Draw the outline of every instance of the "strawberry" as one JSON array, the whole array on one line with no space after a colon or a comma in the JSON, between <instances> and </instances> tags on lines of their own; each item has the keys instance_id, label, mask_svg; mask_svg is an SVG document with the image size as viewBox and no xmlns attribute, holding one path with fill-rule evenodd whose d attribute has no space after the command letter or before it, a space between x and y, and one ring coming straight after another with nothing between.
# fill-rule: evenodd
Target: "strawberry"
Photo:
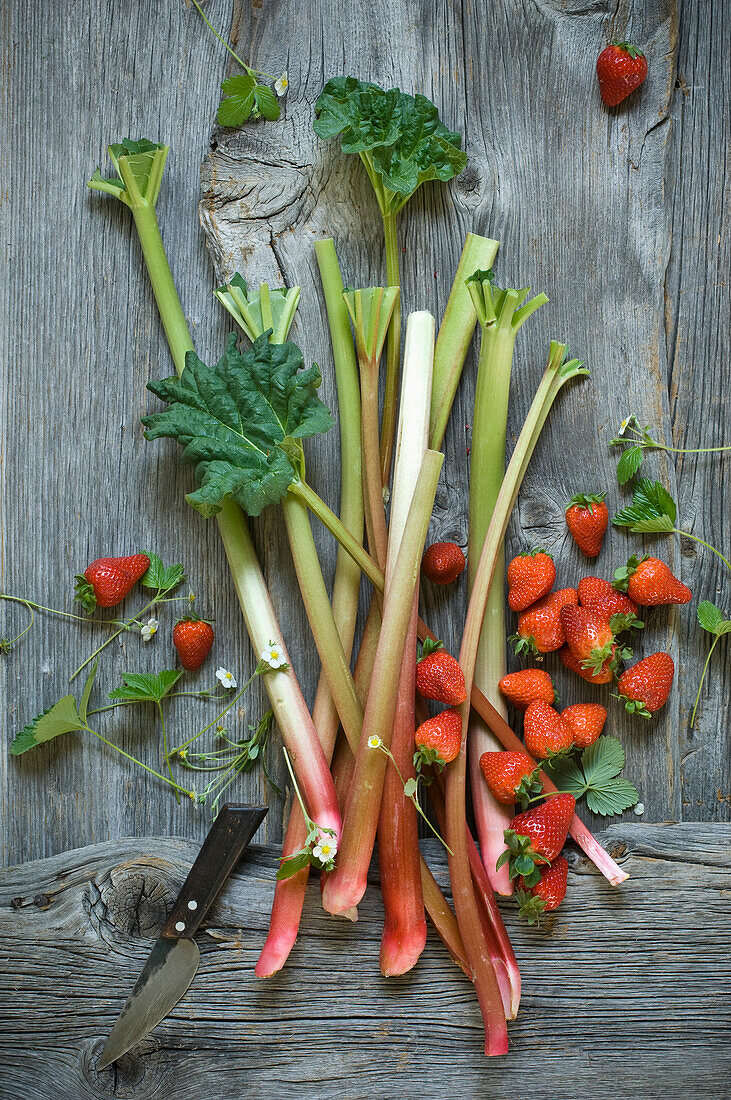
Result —
<instances>
[{"instance_id":1,"label":"strawberry","mask_svg":"<svg viewBox=\"0 0 731 1100\"><path fill-rule=\"evenodd\" d=\"M627 616L633 615L637 616L638 606L625 594L619 591L607 580L592 575L581 579L577 588L580 605L591 610L608 622L615 615L621 614Z\"/></svg>"},{"instance_id":2,"label":"strawberry","mask_svg":"<svg viewBox=\"0 0 731 1100\"><path fill-rule=\"evenodd\" d=\"M568 863L564 856L559 856L550 864L539 871L539 880L532 886L516 891L516 897L519 907L519 912L529 923L538 925L543 912L557 908L565 897L567 885Z\"/></svg>"},{"instance_id":3,"label":"strawberry","mask_svg":"<svg viewBox=\"0 0 731 1100\"><path fill-rule=\"evenodd\" d=\"M691 590L673 575L668 566L660 560L649 556L639 559L633 555L628 561L626 566L615 571L615 587L622 591L626 591L634 602L642 606L652 606L670 604L686 604L692 597Z\"/></svg>"},{"instance_id":4,"label":"strawberry","mask_svg":"<svg viewBox=\"0 0 731 1100\"><path fill-rule=\"evenodd\" d=\"M480 757L479 764L488 787L496 800L501 804L512 805L523 798L529 798L544 790L533 760L523 753L511 751L484 752Z\"/></svg>"},{"instance_id":5,"label":"strawberry","mask_svg":"<svg viewBox=\"0 0 731 1100\"><path fill-rule=\"evenodd\" d=\"M431 545L426 549L422 559L421 569L423 576L435 584L444 585L451 583L463 572L466 562L464 554L459 546L453 542L439 542Z\"/></svg>"},{"instance_id":6,"label":"strawberry","mask_svg":"<svg viewBox=\"0 0 731 1100\"><path fill-rule=\"evenodd\" d=\"M150 565L150 559L145 553L128 556L96 559L88 566L82 575L77 575L75 597L89 613L96 607L113 607L120 603L147 571Z\"/></svg>"},{"instance_id":7,"label":"strawberry","mask_svg":"<svg viewBox=\"0 0 731 1100\"><path fill-rule=\"evenodd\" d=\"M594 743L600 735L603 729L607 715L606 707L593 703L585 703L572 705L561 712L561 717L571 730L574 745L582 749Z\"/></svg>"},{"instance_id":8,"label":"strawberry","mask_svg":"<svg viewBox=\"0 0 731 1100\"><path fill-rule=\"evenodd\" d=\"M600 54L597 60L596 69L601 98L607 106L616 106L626 98L643 83L647 75L648 67L644 52L626 41L616 41L609 44Z\"/></svg>"},{"instance_id":9,"label":"strawberry","mask_svg":"<svg viewBox=\"0 0 731 1100\"><path fill-rule=\"evenodd\" d=\"M575 797L569 793L553 795L537 806L515 816L504 833L507 850L497 859L497 868L508 861L511 878L522 876L524 887L529 888L540 880L539 864L552 862L560 853L566 838L575 807Z\"/></svg>"},{"instance_id":10,"label":"strawberry","mask_svg":"<svg viewBox=\"0 0 731 1100\"><path fill-rule=\"evenodd\" d=\"M173 629L173 641L184 669L192 671L200 667L210 651L214 640L214 632L210 624L206 620L190 617L178 620Z\"/></svg>"},{"instance_id":11,"label":"strawberry","mask_svg":"<svg viewBox=\"0 0 731 1100\"><path fill-rule=\"evenodd\" d=\"M581 661L574 657L568 646L564 645L558 651L558 656L565 667L576 673L589 682L595 684L605 684L611 682L614 678L611 664L617 647L613 647L612 656L595 672L582 666Z\"/></svg>"},{"instance_id":12,"label":"strawberry","mask_svg":"<svg viewBox=\"0 0 731 1100\"><path fill-rule=\"evenodd\" d=\"M453 761L460 751L462 738L462 717L459 711L452 709L448 709L422 723L415 732L415 742L421 753L429 754L428 762L449 763Z\"/></svg>"},{"instance_id":13,"label":"strawberry","mask_svg":"<svg viewBox=\"0 0 731 1100\"><path fill-rule=\"evenodd\" d=\"M550 592L556 579L556 570L552 557L544 551L536 549L528 553L520 554L511 561L507 570L507 578L509 587L508 602L512 611L523 611L536 601Z\"/></svg>"},{"instance_id":14,"label":"strawberry","mask_svg":"<svg viewBox=\"0 0 731 1100\"><path fill-rule=\"evenodd\" d=\"M657 652L641 660L626 670L620 677L617 684L618 696L625 704L627 711L648 719L667 702L674 676L674 662L667 652Z\"/></svg>"},{"instance_id":15,"label":"strawberry","mask_svg":"<svg viewBox=\"0 0 731 1100\"><path fill-rule=\"evenodd\" d=\"M567 645L573 657L580 662L582 668L596 673L603 669L609 660L609 668L613 671L617 659L613 631L609 624L589 609L576 606L565 606L561 611L561 620ZM620 656L631 655L630 651L624 651Z\"/></svg>"},{"instance_id":16,"label":"strawberry","mask_svg":"<svg viewBox=\"0 0 731 1100\"><path fill-rule=\"evenodd\" d=\"M416 688L423 697L441 702L451 706L457 706L466 700L466 686L463 672L457 661L443 647L430 652L419 660L416 667Z\"/></svg>"},{"instance_id":17,"label":"strawberry","mask_svg":"<svg viewBox=\"0 0 731 1100\"><path fill-rule=\"evenodd\" d=\"M529 668L502 676L497 686L502 693L519 711L524 711L529 704L536 700L541 700L552 705L555 701L556 697L553 682L549 674L543 670Z\"/></svg>"},{"instance_id":18,"label":"strawberry","mask_svg":"<svg viewBox=\"0 0 731 1100\"><path fill-rule=\"evenodd\" d=\"M573 746L573 734L569 725L553 707L543 701L535 701L529 705L525 713L524 724L524 738L526 747L533 757L539 760L543 760L558 753L564 752Z\"/></svg>"},{"instance_id":19,"label":"strawberry","mask_svg":"<svg viewBox=\"0 0 731 1100\"><path fill-rule=\"evenodd\" d=\"M517 634L510 637L509 641L514 642L516 654L526 651L532 653L540 658L541 654L555 650L564 644L565 638L560 618L561 610L565 605L578 605L578 596L575 589L569 588L555 591L542 598L518 617L518 627Z\"/></svg>"},{"instance_id":20,"label":"strawberry","mask_svg":"<svg viewBox=\"0 0 731 1100\"><path fill-rule=\"evenodd\" d=\"M604 492L597 494L576 494L566 506L566 522L570 532L580 550L588 557L596 557L600 552L604 535L608 525L608 510L604 500L606 494Z\"/></svg>"}]
</instances>

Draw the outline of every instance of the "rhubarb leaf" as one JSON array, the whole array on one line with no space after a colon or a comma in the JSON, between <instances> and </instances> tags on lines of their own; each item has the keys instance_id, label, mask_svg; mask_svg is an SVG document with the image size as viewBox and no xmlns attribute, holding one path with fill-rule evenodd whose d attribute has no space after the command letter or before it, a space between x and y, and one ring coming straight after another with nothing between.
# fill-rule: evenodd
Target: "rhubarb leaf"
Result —
<instances>
[{"instance_id":1,"label":"rhubarb leaf","mask_svg":"<svg viewBox=\"0 0 731 1100\"><path fill-rule=\"evenodd\" d=\"M422 95L409 96L396 88L386 90L372 83L360 81L353 77L341 76L327 82L315 105L314 131L324 140L340 135L342 152L349 154L358 153L364 162L383 213L396 213L408 200L422 183L431 180L448 181L461 172L466 164L466 156L461 147L461 136L449 130L440 120L437 107Z\"/></svg>"},{"instance_id":2,"label":"rhubarb leaf","mask_svg":"<svg viewBox=\"0 0 731 1100\"><path fill-rule=\"evenodd\" d=\"M617 512L613 518L613 525L626 527L635 533L668 533L673 532L677 514L677 509L674 499L661 483L641 478L634 487L632 504Z\"/></svg>"},{"instance_id":3,"label":"rhubarb leaf","mask_svg":"<svg viewBox=\"0 0 731 1100\"><path fill-rule=\"evenodd\" d=\"M160 702L184 674L181 670L164 670L157 674L142 674L122 673L122 686L109 692L109 698L114 700L134 702Z\"/></svg>"},{"instance_id":4,"label":"rhubarb leaf","mask_svg":"<svg viewBox=\"0 0 731 1100\"><path fill-rule=\"evenodd\" d=\"M144 139L135 140L125 139L119 143L112 143L108 148L109 155L119 176L118 180L103 178L97 168L88 184L91 189L105 191L114 195L130 207L154 205L157 200L168 150L167 146Z\"/></svg>"},{"instance_id":5,"label":"rhubarb leaf","mask_svg":"<svg viewBox=\"0 0 731 1100\"><path fill-rule=\"evenodd\" d=\"M75 697L69 694L38 715L17 734L10 747L10 754L19 755L41 744L66 733L84 729L85 725L78 711Z\"/></svg>"},{"instance_id":6,"label":"rhubarb leaf","mask_svg":"<svg viewBox=\"0 0 731 1100\"><path fill-rule=\"evenodd\" d=\"M220 512L224 499L231 496L251 517L259 514L263 508L282 499L293 482L302 476L302 439L329 430L334 419L316 394L321 378L317 365L305 369L302 354L294 343L270 344L266 332L246 352L238 352L234 333L228 337L225 353L214 367L208 367L192 352L188 353L183 375L148 384L148 388L169 404L165 411L143 418L148 440L166 436L174 438L184 447L182 462L195 465L199 488L185 499L207 518Z\"/></svg>"}]
</instances>

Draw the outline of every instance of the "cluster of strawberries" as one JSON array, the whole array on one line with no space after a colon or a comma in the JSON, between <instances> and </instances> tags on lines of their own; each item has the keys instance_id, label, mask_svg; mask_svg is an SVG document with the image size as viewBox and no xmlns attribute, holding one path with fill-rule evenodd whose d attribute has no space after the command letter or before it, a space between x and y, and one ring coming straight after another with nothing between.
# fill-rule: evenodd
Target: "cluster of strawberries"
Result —
<instances>
[{"instance_id":1,"label":"cluster of strawberries","mask_svg":"<svg viewBox=\"0 0 731 1100\"><path fill-rule=\"evenodd\" d=\"M111 608L121 603L150 568L150 559L145 553L125 556L101 558L92 562L81 575L76 576L76 598L89 613L97 607ZM208 621L189 615L178 620L173 628L172 637L183 668L190 672L200 667L210 651L214 640L214 631Z\"/></svg>"}]
</instances>

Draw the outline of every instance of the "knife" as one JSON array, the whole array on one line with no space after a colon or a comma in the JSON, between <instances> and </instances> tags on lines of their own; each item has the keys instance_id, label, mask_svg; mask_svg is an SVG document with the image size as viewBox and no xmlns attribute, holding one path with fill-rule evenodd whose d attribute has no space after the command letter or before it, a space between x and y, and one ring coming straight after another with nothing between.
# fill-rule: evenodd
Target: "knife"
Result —
<instances>
[{"instance_id":1,"label":"knife","mask_svg":"<svg viewBox=\"0 0 731 1100\"><path fill-rule=\"evenodd\" d=\"M267 807L226 805L220 811L206 838L157 941L108 1038L96 1070L104 1069L132 1048L168 1014L188 989L198 968L200 952L193 938L237 861L266 816Z\"/></svg>"}]
</instances>

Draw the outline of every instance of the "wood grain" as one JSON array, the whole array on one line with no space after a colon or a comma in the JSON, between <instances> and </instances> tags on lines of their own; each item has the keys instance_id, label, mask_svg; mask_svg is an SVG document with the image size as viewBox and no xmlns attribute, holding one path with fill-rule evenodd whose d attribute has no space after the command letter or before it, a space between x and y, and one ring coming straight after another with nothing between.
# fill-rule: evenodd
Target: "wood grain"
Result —
<instances>
[{"instance_id":1,"label":"wood grain","mask_svg":"<svg viewBox=\"0 0 731 1100\"><path fill-rule=\"evenodd\" d=\"M712 833L693 823L674 826L615 825L602 838L632 876L621 891L610 888L588 863L574 853L566 902L540 932L517 922L512 902L504 910L524 978L521 1015L510 1027L510 1058L487 1062L480 1051L480 1023L471 985L448 959L432 932L417 968L405 979L383 980L377 962L381 906L377 888L369 886L355 926L322 913L316 884L309 889L301 933L286 971L264 983L252 971L265 931L273 884L274 849L252 848L226 887L200 933L201 965L190 991L161 1025L115 1067L98 1074L94 1069L105 1039L198 850L193 842L164 838L108 842L12 869L0 876L0 1000L4 1007L0 1029L0 1093L5 1100L124 1097L234 1100L243 1096L343 1098L414 1096L514 1097L517 1083L531 1077L531 1094L540 1100L579 1095L601 1100L636 1094L655 1100L667 1095L719 1096L729 1063L728 968L723 928L728 926L730 827L717 824ZM436 842L425 842L425 850L439 880L446 884L446 866Z\"/></svg>"}]
</instances>

